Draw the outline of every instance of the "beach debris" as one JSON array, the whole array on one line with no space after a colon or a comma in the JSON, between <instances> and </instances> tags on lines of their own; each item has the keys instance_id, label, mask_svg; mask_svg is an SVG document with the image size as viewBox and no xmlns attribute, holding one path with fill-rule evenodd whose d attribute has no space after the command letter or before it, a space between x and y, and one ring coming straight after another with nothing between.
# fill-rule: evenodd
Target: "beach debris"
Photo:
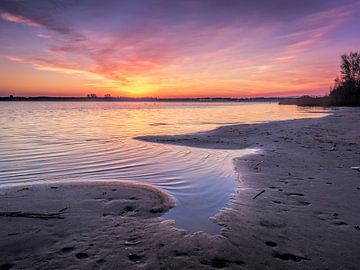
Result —
<instances>
[{"instance_id":1,"label":"beach debris","mask_svg":"<svg viewBox=\"0 0 360 270\"><path fill-rule=\"evenodd\" d=\"M30 189L27 187L23 187L25 188L22 188L16 191L18 192L28 190Z\"/></svg>"},{"instance_id":2,"label":"beach debris","mask_svg":"<svg viewBox=\"0 0 360 270\"><path fill-rule=\"evenodd\" d=\"M356 166L355 167L351 167L351 169L356 170L360 172L360 167Z\"/></svg>"},{"instance_id":3,"label":"beach debris","mask_svg":"<svg viewBox=\"0 0 360 270\"><path fill-rule=\"evenodd\" d=\"M258 171L260 171L261 170L259 166L261 165L259 164L261 164L265 161L263 160L261 161L256 164L255 163L254 169Z\"/></svg>"},{"instance_id":4,"label":"beach debris","mask_svg":"<svg viewBox=\"0 0 360 270\"><path fill-rule=\"evenodd\" d=\"M139 244L143 242L141 241L137 241L131 242L133 241L125 241L124 244L126 246L138 245Z\"/></svg>"},{"instance_id":5,"label":"beach debris","mask_svg":"<svg viewBox=\"0 0 360 270\"><path fill-rule=\"evenodd\" d=\"M40 213L30 212L14 211L4 212L0 212L0 218L1 216L6 217L20 217L29 218L48 219L63 219L65 218L60 215L68 208L64 208L59 211L54 213Z\"/></svg>"},{"instance_id":6,"label":"beach debris","mask_svg":"<svg viewBox=\"0 0 360 270\"><path fill-rule=\"evenodd\" d=\"M265 161L263 160L259 162L255 165L255 169L257 167Z\"/></svg>"},{"instance_id":7,"label":"beach debris","mask_svg":"<svg viewBox=\"0 0 360 270\"><path fill-rule=\"evenodd\" d=\"M19 235L21 233L16 233L18 232L14 233L8 233L8 236L12 236ZM1 268L0 267L0 269L1 269Z\"/></svg>"},{"instance_id":8,"label":"beach debris","mask_svg":"<svg viewBox=\"0 0 360 270\"><path fill-rule=\"evenodd\" d=\"M252 198L253 200L257 198L259 196L265 192L265 190L263 190L261 191Z\"/></svg>"}]
</instances>

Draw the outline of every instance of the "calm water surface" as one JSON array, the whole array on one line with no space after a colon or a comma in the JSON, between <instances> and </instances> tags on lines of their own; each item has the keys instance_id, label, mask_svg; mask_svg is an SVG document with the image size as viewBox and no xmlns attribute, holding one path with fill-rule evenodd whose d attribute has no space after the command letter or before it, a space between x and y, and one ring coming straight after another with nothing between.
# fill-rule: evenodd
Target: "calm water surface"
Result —
<instances>
[{"instance_id":1,"label":"calm water surface","mask_svg":"<svg viewBox=\"0 0 360 270\"><path fill-rule=\"evenodd\" d=\"M280 106L274 103L165 103L143 102L2 102L0 106L0 186L34 182L81 180L134 180L152 183L166 190L176 198L177 206L164 216L175 221L175 226L192 232L201 230L211 233L218 233L221 228L208 219L226 205L237 184L237 176L232 163L233 158L254 152L254 149L234 150L216 150L157 144L134 140L133 137L142 135L177 134L209 130L221 125L244 123L253 123L311 117L319 117L325 114L326 110L317 113L292 106Z\"/></svg>"}]
</instances>

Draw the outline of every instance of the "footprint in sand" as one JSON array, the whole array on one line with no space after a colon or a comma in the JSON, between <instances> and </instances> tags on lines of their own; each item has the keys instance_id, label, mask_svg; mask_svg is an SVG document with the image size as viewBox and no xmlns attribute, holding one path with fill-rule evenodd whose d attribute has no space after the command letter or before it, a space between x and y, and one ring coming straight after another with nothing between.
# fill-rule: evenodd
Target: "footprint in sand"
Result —
<instances>
[{"instance_id":1,"label":"footprint in sand","mask_svg":"<svg viewBox=\"0 0 360 270\"><path fill-rule=\"evenodd\" d=\"M102 264L106 262L106 260L104 259L99 259L95 262L98 264Z\"/></svg>"},{"instance_id":2,"label":"footprint in sand","mask_svg":"<svg viewBox=\"0 0 360 270\"><path fill-rule=\"evenodd\" d=\"M265 244L270 247L274 247L278 246L278 244L272 241L266 241Z\"/></svg>"},{"instance_id":3,"label":"footprint in sand","mask_svg":"<svg viewBox=\"0 0 360 270\"><path fill-rule=\"evenodd\" d=\"M130 212L134 211L134 208L131 206L126 206L124 209L125 212Z\"/></svg>"},{"instance_id":4,"label":"footprint in sand","mask_svg":"<svg viewBox=\"0 0 360 270\"><path fill-rule=\"evenodd\" d=\"M230 264L242 265L246 263L240 260L232 261L231 261L224 258L214 258L210 260L203 260L199 262L204 265L208 265L214 268L220 269L221 268L229 267L232 265Z\"/></svg>"},{"instance_id":5,"label":"footprint in sand","mask_svg":"<svg viewBox=\"0 0 360 270\"><path fill-rule=\"evenodd\" d=\"M131 254L129 255L128 256L129 260L135 262L139 261L140 260L145 256L136 254Z\"/></svg>"},{"instance_id":6,"label":"footprint in sand","mask_svg":"<svg viewBox=\"0 0 360 270\"><path fill-rule=\"evenodd\" d=\"M290 261L299 262L302 260L310 260L307 258L302 256L296 255L289 253L282 253L275 251L274 250L273 254L272 254L274 258L276 258L287 261L292 260Z\"/></svg>"},{"instance_id":7,"label":"footprint in sand","mask_svg":"<svg viewBox=\"0 0 360 270\"><path fill-rule=\"evenodd\" d=\"M287 195L293 197L296 202L297 205L302 206L307 206L311 205L311 203L307 201L297 198L300 197L304 197L304 194L302 193L292 192L288 192L290 193L284 193Z\"/></svg>"},{"instance_id":8,"label":"footprint in sand","mask_svg":"<svg viewBox=\"0 0 360 270\"><path fill-rule=\"evenodd\" d=\"M14 267L16 265L9 263L4 264L0 265L0 270L8 270Z\"/></svg>"},{"instance_id":9,"label":"footprint in sand","mask_svg":"<svg viewBox=\"0 0 360 270\"><path fill-rule=\"evenodd\" d=\"M61 252L66 253L68 253L74 250L76 248L72 247L65 247L61 249Z\"/></svg>"},{"instance_id":10,"label":"footprint in sand","mask_svg":"<svg viewBox=\"0 0 360 270\"><path fill-rule=\"evenodd\" d=\"M307 206L311 205L311 203L306 201L297 200L297 203L300 205Z\"/></svg>"},{"instance_id":11,"label":"footprint in sand","mask_svg":"<svg viewBox=\"0 0 360 270\"><path fill-rule=\"evenodd\" d=\"M279 228L283 228L287 226L283 223L274 222L266 220L261 220L259 223L260 226L267 228L274 228L272 229Z\"/></svg>"},{"instance_id":12,"label":"footprint in sand","mask_svg":"<svg viewBox=\"0 0 360 270\"><path fill-rule=\"evenodd\" d=\"M324 213L320 211L316 211L318 212L314 212L317 217L321 220L325 221L330 222L330 224L337 226L344 226L349 224L339 218L339 214L337 213Z\"/></svg>"},{"instance_id":13,"label":"footprint in sand","mask_svg":"<svg viewBox=\"0 0 360 270\"><path fill-rule=\"evenodd\" d=\"M335 220L337 221L333 221L332 224L339 226L344 225L349 225L345 222L340 220Z\"/></svg>"},{"instance_id":14,"label":"footprint in sand","mask_svg":"<svg viewBox=\"0 0 360 270\"><path fill-rule=\"evenodd\" d=\"M89 257L87 253L83 252L79 252L81 253L77 253L75 256L79 259L85 259Z\"/></svg>"}]
</instances>

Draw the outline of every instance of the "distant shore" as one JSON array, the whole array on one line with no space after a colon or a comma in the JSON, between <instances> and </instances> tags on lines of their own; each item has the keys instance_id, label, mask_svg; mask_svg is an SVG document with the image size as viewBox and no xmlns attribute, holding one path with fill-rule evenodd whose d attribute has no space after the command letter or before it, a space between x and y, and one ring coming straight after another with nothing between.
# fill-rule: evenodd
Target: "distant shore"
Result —
<instances>
[{"instance_id":1,"label":"distant shore","mask_svg":"<svg viewBox=\"0 0 360 270\"><path fill-rule=\"evenodd\" d=\"M271 97L265 97L243 98L235 98L213 97L184 98L165 98L143 97L136 98L126 97L61 97L39 96L33 97L11 96L5 97L0 97L0 101L7 102L14 102L18 101L23 102L39 101L48 102L96 102L139 102L143 101L148 102L271 102L290 103L295 98Z\"/></svg>"},{"instance_id":2,"label":"distant shore","mask_svg":"<svg viewBox=\"0 0 360 270\"><path fill-rule=\"evenodd\" d=\"M184 135L150 136L137 138L151 142L187 145L195 147L233 149L254 148L262 149L259 154L234 159L235 168L239 174L239 184L228 207L217 214L212 220L223 227L222 235L209 235L202 232L191 234L173 227L170 221L161 219L161 215L173 206L171 198L160 190L137 187L95 184L86 187L48 184L41 189L27 185L9 190L0 189L2 211L19 211L21 206L29 208L21 211L50 213L56 212L65 219L35 219L23 217L0 217L1 231L0 266L6 269L16 269L27 266L47 268L87 269L91 268L114 269L217 269L221 268L236 269L357 269L360 264L360 217L357 213L360 202L360 125L360 108L341 108L322 118L303 119L247 125L223 126L211 131ZM44 204L49 199L57 203ZM31 200L31 204L20 203Z\"/></svg>"}]
</instances>

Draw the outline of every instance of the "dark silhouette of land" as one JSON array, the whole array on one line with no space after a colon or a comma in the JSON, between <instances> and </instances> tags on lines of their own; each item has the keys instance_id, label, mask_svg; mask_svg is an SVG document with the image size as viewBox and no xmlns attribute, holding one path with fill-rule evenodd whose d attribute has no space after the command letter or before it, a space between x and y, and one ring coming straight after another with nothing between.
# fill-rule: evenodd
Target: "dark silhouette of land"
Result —
<instances>
[{"instance_id":1,"label":"dark silhouette of land","mask_svg":"<svg viewBox=\"0 0 360 270\"><path fill-rule=\"evenodd\" d=\"M279 97L265 97L243 98L230 98L218 97L210 98L212 97L198 98L167 98L145 97L136 98L126 97L113 97L106 95L103 97L98 97L94 94L90 94L86 97L58 97L42 96L30 97L16 96L0 97L0 101L54 101L65 102L63 101L78 102L125 102L123 101L130 102L128 101L137 102L141 101L156 102L285 102L293 100L293 98L285 97L287 98Z\"/></svg>"},{"instance_id":2,"label":"dark silhouette of land","mask_svg":"<svg viewBox=\"0 0 360 270\"><path fill-rule=\"evenodd\" d=\"M330 90L329 95L321 97L302 96L289 102L301 106L360 106L360 51L358 52L351 52L348 54L343 54L341 57L340 71L340 75L335 80L334 86Z\"/></svg>"}]
</instances>

